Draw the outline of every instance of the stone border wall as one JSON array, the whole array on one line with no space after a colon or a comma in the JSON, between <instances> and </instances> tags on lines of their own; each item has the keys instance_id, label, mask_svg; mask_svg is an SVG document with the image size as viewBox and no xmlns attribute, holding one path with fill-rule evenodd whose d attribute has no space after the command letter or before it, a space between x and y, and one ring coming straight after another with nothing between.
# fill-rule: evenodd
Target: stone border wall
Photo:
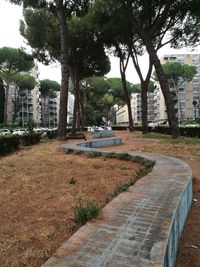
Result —
<instances>
[{"instance_id":1,"label":"stone border wall","mask_svg":"<svg viewBox=\"0 0 200 267\"><path fill-rule=\"evenodd\" d=\"M127 192L122 193L110 202L103 210L98 218L89 222L83 226L59 248L53 256L42 266L45 267L148 267L153 266L174 267L179 240L192 202L192 185L191 170L186 163L178 159L160 155L147 153L129 153L133 156L139 156L147 159L156 161L152 172L137 181L135 185L130 187ZM62 147L66 152L77 151L88 154L94 152L105 155L115 152L102 151L92 148L97 146L93 140L91 145L86 142L76 145L63 145Z\"/></svg>"},{"instance_id":2,"label":"stone border wall","mask_svg":"<svg viewBox=\"0 0 200 267\"><path fill-rule=\"evenodd\" d=\"M95 132L91 134L94 139L99 138L105 138L114 137L115 136L115 132L113 131L104 131L100 132Z\"/></svg>"}]
</instances>

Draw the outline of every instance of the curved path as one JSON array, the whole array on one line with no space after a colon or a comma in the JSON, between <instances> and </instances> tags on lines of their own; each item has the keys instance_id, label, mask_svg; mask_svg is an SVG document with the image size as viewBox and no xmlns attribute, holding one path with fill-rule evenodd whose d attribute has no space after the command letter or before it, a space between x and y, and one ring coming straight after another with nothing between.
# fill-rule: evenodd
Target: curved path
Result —
<instances>
[{"instance_id":1,"label":"curved path","mask_svg":"<svg viewBox=\"0 0 200 267\"><path fill-rule=\"evenodd\" d=\"M103 210L99 217L83 226L69 239L56 252L42 267L133 267L160 266L169 267L174 266L179 239L192 201L192 191L191 170L187 164L182 161L175 158L153 154L143 153L128 153L134 156L140 156L150 160L156 161L153 171L135 183L135 185L130 187L128 191L121 194L111 201ZM67 152L72 151L80 151L84 153L97 152L97 149L85 147L85 142L81 145L63 145L63 149ZM108 151L101 151L102 154L108 154Z\"/></svg>"}]
</instances>

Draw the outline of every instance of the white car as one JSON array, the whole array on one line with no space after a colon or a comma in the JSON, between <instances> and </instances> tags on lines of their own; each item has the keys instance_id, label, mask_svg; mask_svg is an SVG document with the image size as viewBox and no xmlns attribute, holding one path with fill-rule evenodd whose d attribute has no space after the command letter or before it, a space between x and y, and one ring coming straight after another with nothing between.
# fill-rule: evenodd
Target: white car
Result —
<instances>
[{"instance_id":1,"label":"white car","mask_svg":"<svg viewBox=\"0 0 200 267\"><path fill-rule=\"evenodd\" d=\"M14 135L23 135L27 133L27 130L25 129L14 129L12 133Z\"/></svg>"},{"instance_id":2,"label":"white car","mask_svg":"<svg viewBox=\"0 0 200 267\"><path fill-rule=\"evenodd\" d=\"M12 132L8 129L0 129L0 136L10 135L11 133Z\"/></svg>"},{"instance_id":3,"label":"white car","mask_svg":"<svg viewBox=\"0 0 200 267\"><path fill-rule=\"evenodd\" d=\"M87 127L87 131L90 132L94 132L94 128L92 127Z\"/></svg>"}]
</instances>

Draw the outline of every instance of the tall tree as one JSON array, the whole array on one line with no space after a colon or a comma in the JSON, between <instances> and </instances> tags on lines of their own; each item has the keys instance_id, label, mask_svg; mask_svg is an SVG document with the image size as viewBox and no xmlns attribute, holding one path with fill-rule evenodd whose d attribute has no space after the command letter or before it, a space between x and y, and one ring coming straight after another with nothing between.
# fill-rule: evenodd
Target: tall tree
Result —
<instances>
[{"instance_id":1,"label":"tall tree","mask_svg":"<svg viewBox=\"0 0 200 267\"><path fill-rule=\"evenodd\" d=\"M8 108L9 92L9 88L14 79L14 76L18 73L24 71L28 71L33 68L34 64L32 56L29 55L19 49L12 48L6 47L4 47L0 49L0 75L5 85L4 88L5 88L5 92L4 113L4 124L7 124L8 120Z\"/></svg>"},{"instance_id":2,"label":"tall tree","mask_svg":"<svg viewBox=\"0 0 200 267\"><path fill-rule=\"evenodd\" d=\"M73 92L75 96L75 107L73 119L74 123L73 123L74 134L77 126L84 122L82 96L79 88L80 80L93 75L102 75L106 73L110 70L110 63L108 58L105 53L103 45L95 35L94 29L87 19L84 17L71 16L68 20L70 44L69 51L69 62L70 74L74 89ZM32 48L34 53L40 61L59 60L59 55L60 39L59 34L57 31L58 23L56 18L46 9L38 10L27 9L24 13L24 21L22 21L20 29L22 34L27 40L29 44ZM42 27L38 27L41 23Z\"/></svg>"},{"instance_id":3,"label":"tall tree","mask_svg":"<svg viewBox=\"0 0 200 267\"><path fill-rule=\"evenodd\" d=\"M126 72L130 57L130 54L124 41L129 33L129 29L127 26L127 21L123 19L124 14L119 12L115 12L115 3L112 1L107 1L109 2L98 0L100 1L96 1L88 16L89 16L96 30L96 34L99 35L102 40L111 53L119 58L119 66L120 72L123 88L125 98L128 110L129 123L129 127L130 131L133 131L133 122L130 98L128 91L126 80Z\"/></svg>"}]
</instances>

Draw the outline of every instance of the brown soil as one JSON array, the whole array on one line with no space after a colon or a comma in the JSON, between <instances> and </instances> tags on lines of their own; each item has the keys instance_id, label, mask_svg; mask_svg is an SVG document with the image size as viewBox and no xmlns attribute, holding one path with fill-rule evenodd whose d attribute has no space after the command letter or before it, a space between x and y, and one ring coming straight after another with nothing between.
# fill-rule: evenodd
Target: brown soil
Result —
<instances>
[{"instance_id":1,"label":"brown soil","mask_svg":"<svg viewBox=\"0 0 200 267\"><path fill-rule=\"evenodd\" d=\"M72 234L74 228L73 213L72 207L80 200L84 203L89 199L93 199L101 205L105 205L108 198L108 193L112 191L118 181L123 182L129 180L134 168L138 168L138 165L133 165L128 162L124 162L119 164L118 160L106 160L99 158L87 158L81 155L65 155L59 148L59 143L53 142L35 146L30 149L24 150L17 153L0 159L0 249L0 266L4 267L11 266L38 266L55 251L56 248ZM138 132L133 134L126 132L120 132L116 135L123 138L123 145L103 149L121 151L140 151L157 153L171 156L175 156L185 161L191 166L193 173L193 198L197 200L193 202L180 243L177 259L176 267L200 267L200 145L171 144L168 142L160 140L145 140L141 139L142 135ZM71 177L74 177L77 181L75 185L68 184ZM6 261L10 262L10 265L1 265Z\"/></svg>"},{"instance_id":2,"label":"brown soil","mask_svg":"<svg viewBox=\"0 0 200 267\"><path fill-rule=\"evenodd\" d=\"M66 154L59 148L60 142L52 142L50 143L42 143L7 156L0 158L0 267L23 267L21 266L33 267L40 266L62 243L68 239L77 228L73 218L73 207L78 203L84 204L89 200L94 200L99 206L103 207L111 198L109 194L113 191L117 183L125 183L135 177L135 171L142 167L141 165L131 162L114 159L106 159L101 157L95 158L91 158L81 155ZM75 185L69 182L75 180Z\"/></svg>"}]
</instances>

